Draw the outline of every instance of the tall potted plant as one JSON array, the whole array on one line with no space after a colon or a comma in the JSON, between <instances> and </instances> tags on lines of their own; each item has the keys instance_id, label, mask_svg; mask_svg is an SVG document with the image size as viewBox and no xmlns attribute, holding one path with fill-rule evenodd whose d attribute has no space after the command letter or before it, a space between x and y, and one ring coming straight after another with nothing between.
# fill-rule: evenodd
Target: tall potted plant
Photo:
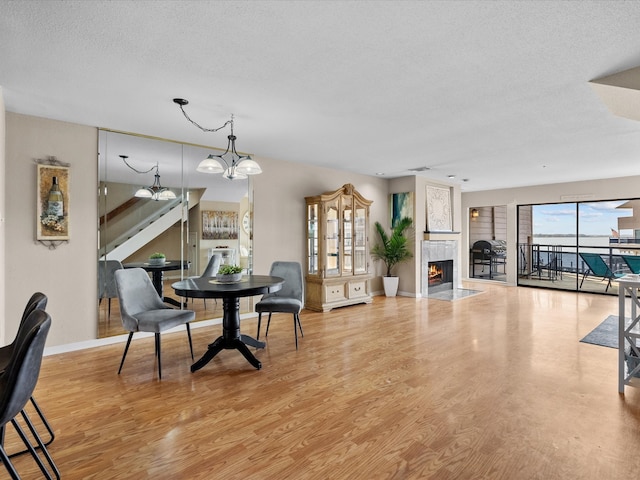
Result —
<instances>
[{"instance_id":1,"label":"tall potted plant","mask_svg":"<svg viewBox=\"0 0 640 480\"><path fill-rule=\"evenodd\" d=\"M398 287L399 277L392 275L393 268L399 263L406 261L414 256L407 246L408 239L404 236L404 231L412 225L412 219L408 217L404 217L398 221L396 225L392 230L389 236L384 228L379 222L375 222L375 226L381 241L372 247L371 253L375 259L381 259L385 264L386 272L383 278L383 283L386 296L396 296Z\"/></svg>"}]
</instances>

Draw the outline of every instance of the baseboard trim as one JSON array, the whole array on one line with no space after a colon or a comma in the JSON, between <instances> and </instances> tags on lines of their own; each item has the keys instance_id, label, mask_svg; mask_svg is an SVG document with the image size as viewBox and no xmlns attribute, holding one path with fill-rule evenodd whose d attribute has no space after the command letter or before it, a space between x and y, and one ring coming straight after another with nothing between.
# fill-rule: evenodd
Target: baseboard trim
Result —
<instances>
[{"instance_id":1,"label":"baseboard trim","mask_svg":"<svg viewBox=\"0 0 640 480\"><path fill-rule=\"evenodd\" d=\"M49 347L45 347L43 355L46 356L65 353L92 348L127 342L128 334L121 335L104 338L90 340ZM218 325L222 323L222 317L213 319L198 321L190 324L192 330L194 329L206 327L214 325ZM185 329L183 325L164 331L163 334L177 332ZM155 334L148 332L140 332L136 334L136 338L152 337ZM258 317L255 312L240 315L241 320Z\"/></svg>"}]
</instances>

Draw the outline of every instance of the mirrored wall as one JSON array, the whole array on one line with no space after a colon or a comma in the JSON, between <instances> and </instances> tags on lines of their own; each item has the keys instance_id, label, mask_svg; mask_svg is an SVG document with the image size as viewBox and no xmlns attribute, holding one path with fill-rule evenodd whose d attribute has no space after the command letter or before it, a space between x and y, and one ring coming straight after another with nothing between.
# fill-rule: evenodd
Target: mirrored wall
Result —
<instances>
[{"instance_id":1,"label":"mirrored wall","mask_svg":"<svg viewBox=\"0 0 640 480\"><path fill-rule=\"evenodd\" d=\"M196 172L197 164L211 153L221 153L219 149L109 130L99 130L99 142L98 216L99 221L98 270L98 337L103 337L123 334L113 279L113 268L138 266L147 269L152 256L157 253L165 254L165 265L160 273L149 268L150 277L167 302L178 306L185 300L176 297L170 284L187 277L201 275L213 253L221 253L223 262L240 265L250 274L252 269L252 210L250 179L230 180L220 176ZM187 307L196 311L196 321L222 317L222 302L197 300L188 303ZM240 309L249 309L248 303Z\"/></svg>"}]
</instances>

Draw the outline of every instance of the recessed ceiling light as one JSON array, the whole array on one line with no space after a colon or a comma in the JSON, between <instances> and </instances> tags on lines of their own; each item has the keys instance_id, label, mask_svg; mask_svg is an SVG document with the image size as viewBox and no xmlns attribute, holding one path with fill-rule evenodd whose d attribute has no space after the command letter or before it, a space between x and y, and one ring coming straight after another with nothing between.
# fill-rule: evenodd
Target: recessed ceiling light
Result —
<instances>
[{"instance_id":1,"label":"recessed ceiling light","mask_svg":"<svg viewBox=\"0 0 640 480\"><path fill-rule=\"evenodd\" d=\"M455 175L451 174L447 176L449 177L448 178L452 179L455 178Z\"/></svg>"},{"instance_id":2,"label":"recessed ceiling light","mask_svg":"<svg viewBox=\"0 0 640 480\"><path fill-rule=\"evenodd\" d=\"M378 172L374 175L380 176L384 176L386 174L382 172Z\"/></svg>"},{"instance_id":3,"label":"recessed ceiling light","mask_svg":"<svg viewBox=\"0 0 640 480\"><path fill-rule=\"evenodd\" d=\"M408 169L409 171L418 172L426 171L430 170L430 167L423 166L421 167L412 168Z\"/></svg>"}]
</instances>

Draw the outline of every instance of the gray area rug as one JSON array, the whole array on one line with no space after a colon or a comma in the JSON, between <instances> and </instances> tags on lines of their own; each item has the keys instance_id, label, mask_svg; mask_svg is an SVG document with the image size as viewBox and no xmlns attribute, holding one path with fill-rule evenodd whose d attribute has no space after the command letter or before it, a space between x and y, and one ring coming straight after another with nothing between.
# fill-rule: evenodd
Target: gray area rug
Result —
<instances>
[{"instance_id":1,"label":"gray area rug","mask_svg":"<svg viewBox=\"0 0 640 480\"><path fill-rule=\"evenodd\" d=\"M426 295L427 298L448 301L453 301L483 293L485 293L482 291L466 289L453 289Z\"/></svg>"},{"instance_id":2,"label":"gray area rug","mask_svg":"<svg viewBox=\"0 0 640 480\"><path fill-rule=\"evenodd\" d=\"M580 342L609 347L618 349L618 315L610 315L599 325L583 338L580 341Z\"/></svg>"}]
</instances>

